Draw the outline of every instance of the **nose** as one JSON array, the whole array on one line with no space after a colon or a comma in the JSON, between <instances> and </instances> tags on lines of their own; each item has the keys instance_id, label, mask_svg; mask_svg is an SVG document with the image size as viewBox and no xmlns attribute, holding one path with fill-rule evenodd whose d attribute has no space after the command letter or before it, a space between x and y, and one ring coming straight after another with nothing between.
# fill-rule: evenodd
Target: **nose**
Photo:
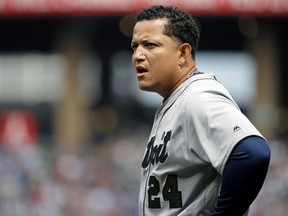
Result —
<instances>
[{"instance_id":1,"label":"nose","mask_svg":"<svg viewBox=\"0 0 288 216\"><path fill-rule=\"evenodd\" d=\"M135 48L132 58L134 62L137 61L135 62L143 61L145 58L144 51L142 47L141 46L137 46L139 47Z\"/></svg>"}]
</instances>

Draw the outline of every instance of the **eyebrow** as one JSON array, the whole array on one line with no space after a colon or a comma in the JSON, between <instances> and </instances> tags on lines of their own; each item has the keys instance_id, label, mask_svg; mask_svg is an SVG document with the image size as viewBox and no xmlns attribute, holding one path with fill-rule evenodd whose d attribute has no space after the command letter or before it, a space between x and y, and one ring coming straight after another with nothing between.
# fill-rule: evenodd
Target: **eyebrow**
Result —
<instances>
[{"instance_id":1,"label":"eyebrow","mask_svg":"<svg viewBox=\"0 0 288 216\"><path fill-rule=\"evenodd\" d=\"M139 43L135 41L131 41L130 47L131 45L131 47L135 45L138 45Z\"/></svg>"},{"instance_id":2,"label":"eyebrow","mask_svg":"<svg viewBox=\"0 0 288 216\"><path fill-rule=\"evenodd\" d=\"M133 40L131 41L131 45L133 44L136 45L134 44L148 43L154 43L156 42L152 39L143 39L141 40Z\"/></svg>"}]
</instances>

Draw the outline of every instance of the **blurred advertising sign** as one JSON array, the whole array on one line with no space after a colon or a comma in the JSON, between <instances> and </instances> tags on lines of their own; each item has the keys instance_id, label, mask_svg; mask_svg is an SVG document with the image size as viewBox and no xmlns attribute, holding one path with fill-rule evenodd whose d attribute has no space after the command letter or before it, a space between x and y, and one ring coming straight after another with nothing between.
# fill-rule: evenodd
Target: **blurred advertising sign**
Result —
<instances>
[{"instance_id":1,"label":"blurred advertising sign","mask_svg":"<svg viewBox=\"0 0 288 216\"><path fill-rule=\"evenodd\" d=\"M200 0L123 0L0 0L0 15L5 16L37 15L79 15L83 14L98 15L117 15L130 13L134 13L145 7L158 4L171 5L187 10L191 13L197 15L239 15L246 14L270 16L288 16L288 0Z\"/></svg>"},{"instance_id":2,"label":"blurred advertising sign","mask_svg":"<svg viewBox=\"0 0 288 216\"><path fill-rule=\"evenodd\" d=\"M1 145L2 145L14 148L21 147L29 145L34 145L37 143L38 131L38 127L36 118L33 112L26 110L16 110L9 110L3 111L0 115L0 133Z\"/></svg>"}]
</instances>

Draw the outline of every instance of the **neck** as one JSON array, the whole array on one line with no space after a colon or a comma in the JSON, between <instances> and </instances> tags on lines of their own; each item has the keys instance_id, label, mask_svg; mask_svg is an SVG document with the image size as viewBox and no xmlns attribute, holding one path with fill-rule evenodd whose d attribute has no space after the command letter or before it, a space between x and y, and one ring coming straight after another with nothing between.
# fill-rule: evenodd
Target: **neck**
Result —
<instances>
[{"instance_id":1,"label":"neck","mask_svg":"<svg viewBox=\"0 0 288 216\"><path fill-rule=\"evenodd\" d=\"M194 66L193 64L192 68L190 68L189 72L187 74L187 78L190 78L194 73L198 72L198 70L195 64Z\"/></svg>"},{"instance_id":2,"label":"neck","mask_svg":"<svg viewBox=\"0 0 288 216\"><path fill-rule=\"evenodd\" d=\"M184 82L195 73L199 71L198 70L196 66L194 65L192 66L185 72L180 75L182 76L179 76L179 78L175 84L170 90L169 88L169 92L167 94L163 95L161 95L165 98L166 98L180 85Z\"/></svg>"}]
</instances>

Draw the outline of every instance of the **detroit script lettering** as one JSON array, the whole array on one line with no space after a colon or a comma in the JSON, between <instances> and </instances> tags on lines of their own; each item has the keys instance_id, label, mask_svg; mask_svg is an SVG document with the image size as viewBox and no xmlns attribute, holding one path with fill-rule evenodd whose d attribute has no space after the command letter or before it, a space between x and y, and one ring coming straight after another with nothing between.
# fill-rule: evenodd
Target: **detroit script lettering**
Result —
<instances>
[{"instance_id":1,"label":"detroit script lettering","mask_svg":"<svg viewBox=\"0 0 288 216\"><path fill-rule=\"evenodd\" d=\"M155 145L154 147L154 143L156 138L157 137L153 136L148 143L146 148L146 152L144 158L142 162L142 168L147 168L149 164L153 164L152 165L165 162L168 156L168 154L166 151L167 144L170 140L171 136L171 131L167 131L169 132L163 132L161 140L163 140L163 144Z\"/></svg>"}]
</instances>

